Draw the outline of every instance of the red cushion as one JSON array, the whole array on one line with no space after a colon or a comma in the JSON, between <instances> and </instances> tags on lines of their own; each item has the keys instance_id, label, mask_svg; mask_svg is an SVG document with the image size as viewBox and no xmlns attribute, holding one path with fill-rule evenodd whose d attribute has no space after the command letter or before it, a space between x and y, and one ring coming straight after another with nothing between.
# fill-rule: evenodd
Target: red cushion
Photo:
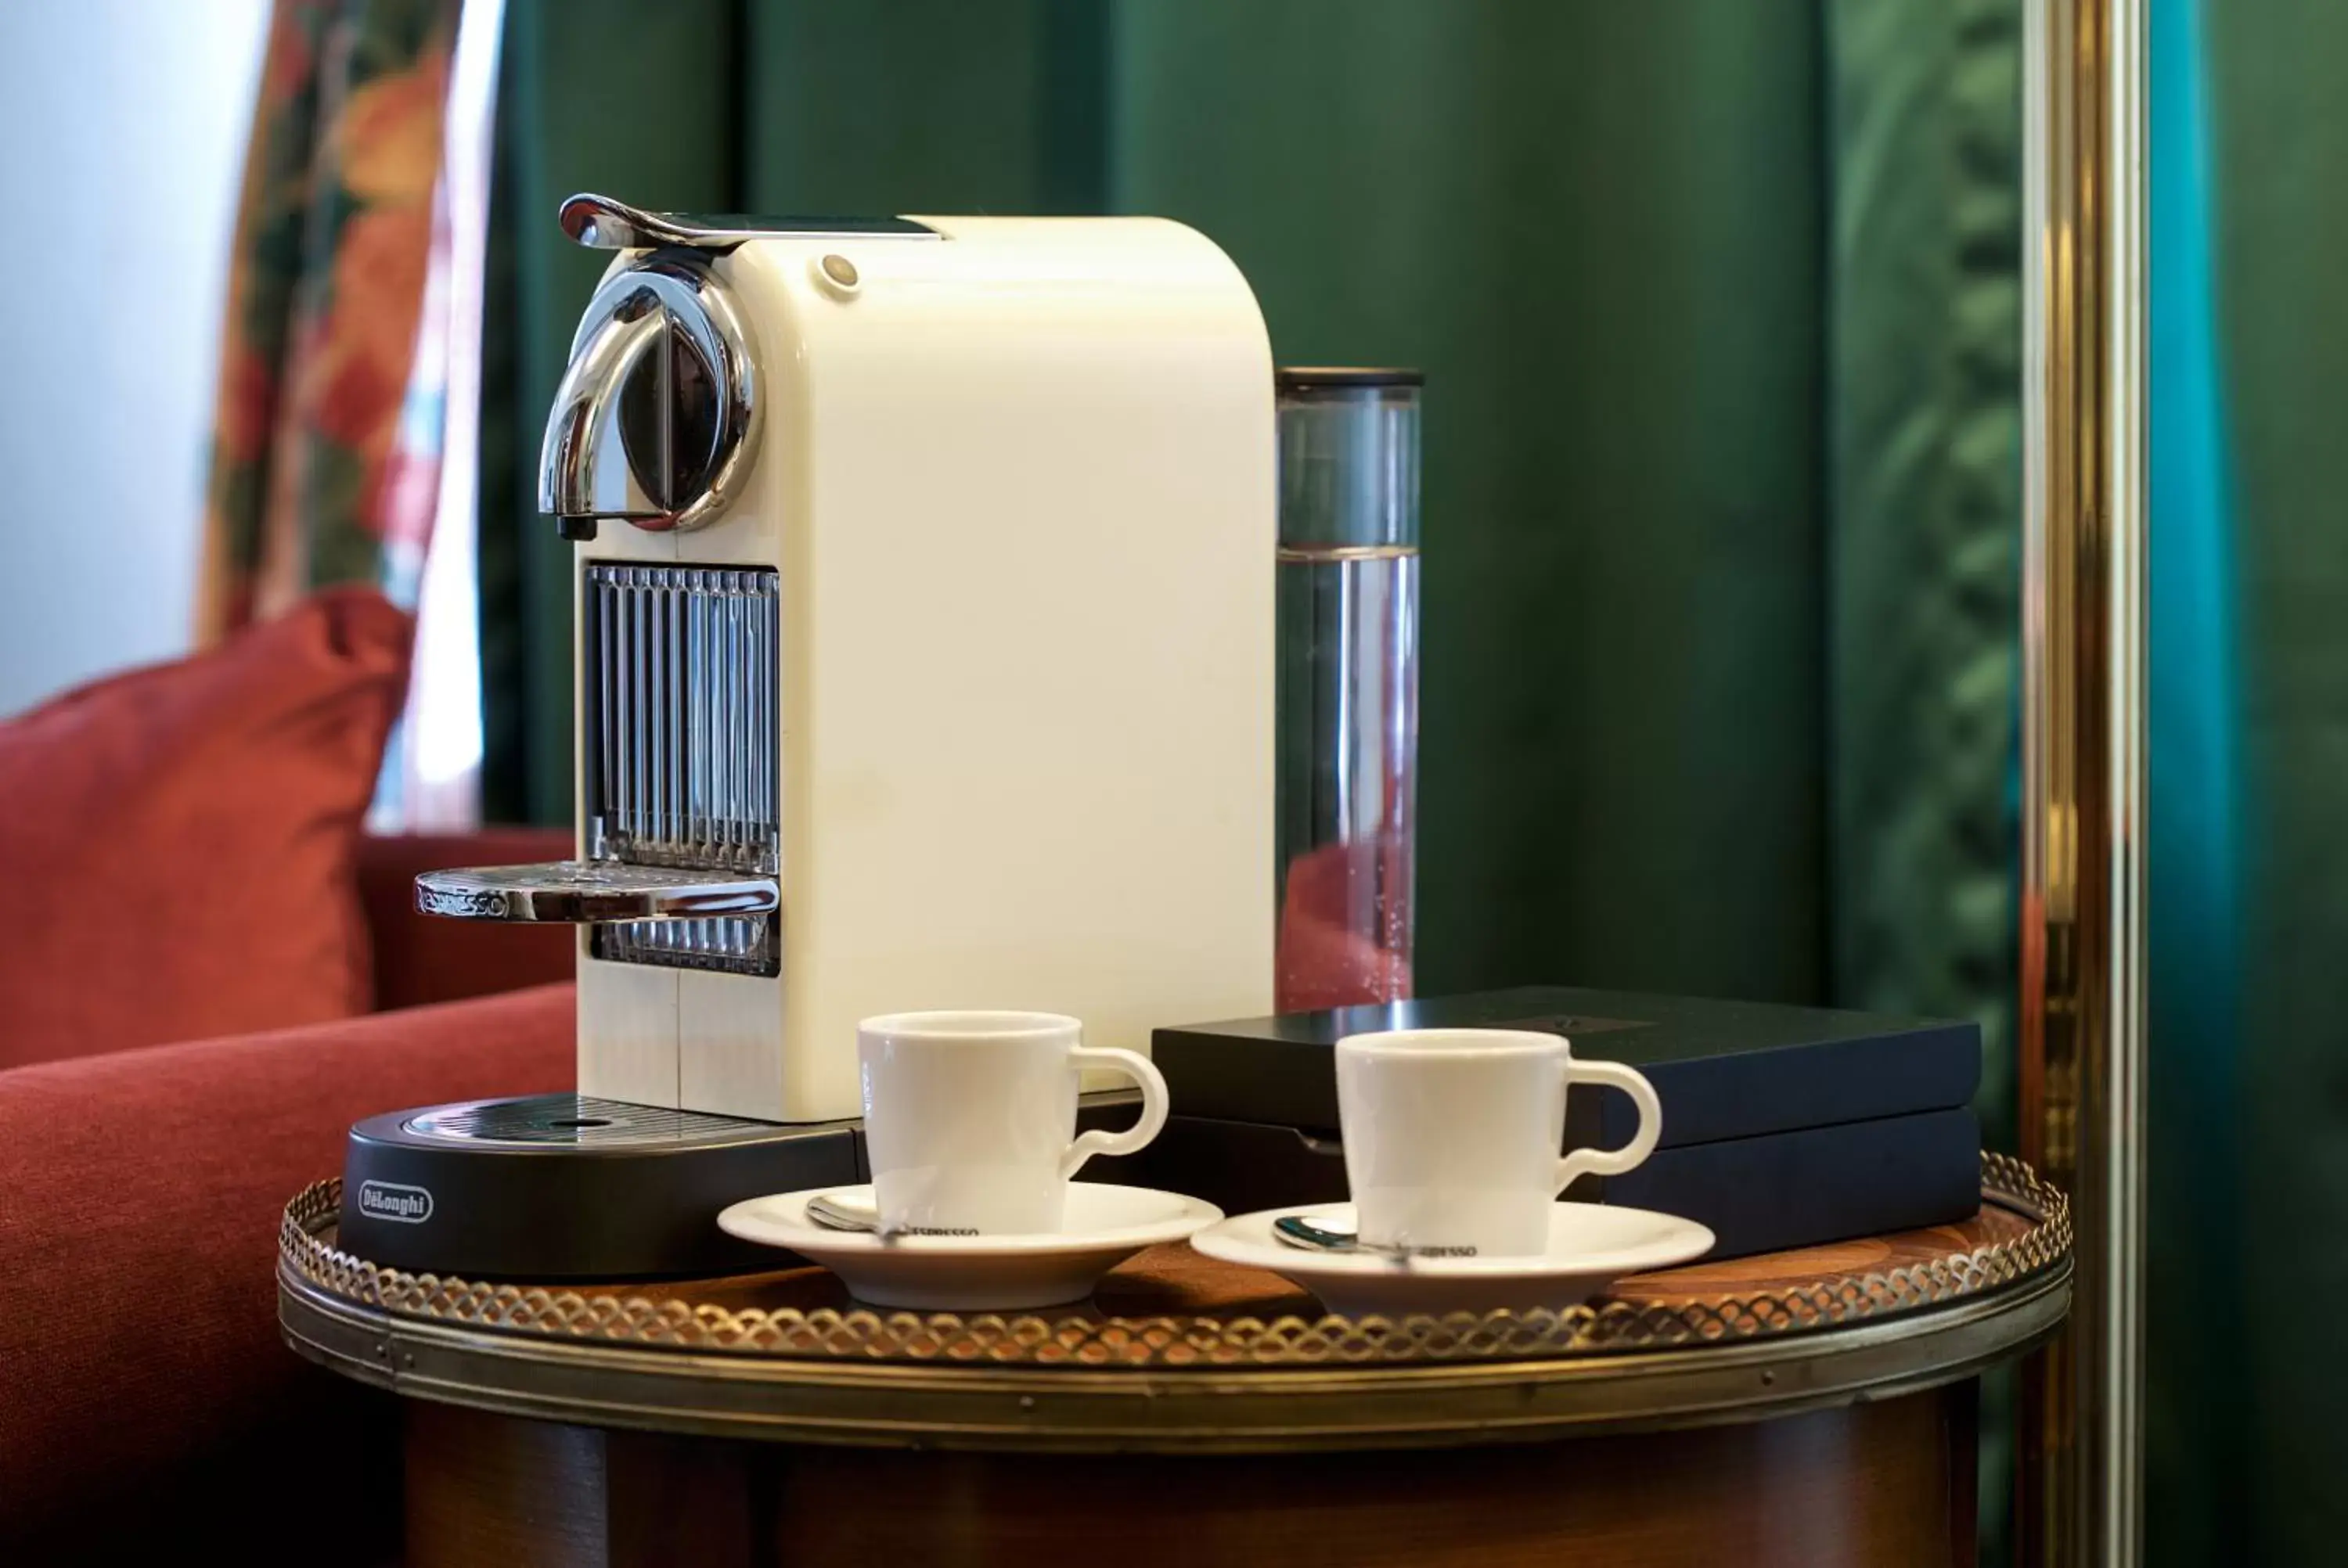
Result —
<instances>
[{"instance_id":1,"label":"red cushion","mask_svg":"<svg viewBox=\"0 0 2348 1568\"><path fill-rule=\"evenodd\" d=\"M82 687L0 727L0 853L11 917L0 943L0 1067L351 1016L372 1005L366 932L353 885L355 842L405 684L408 620L371 589L336 589L208 652Z\"/></svg>"},{"instance_id":2,"label":"red cushion","mask_svg":"<svg viewBox=\"0 0 2348 1568\"><path fill-rule=\"evenodd\" d=\"M302 1362L279 1341L273 1269L278 1217L286 1200L314 1179L339 1173L347 1126L367 1113L449 1100L563 1089L573 1081L573 990L566 985L260 1035L52 1062L0 1072L0 1541L57 1528L87 1544L127 1531L155 1490L195 1471L210 1477L205 1507L273 1531L272 1494L309 1488L335 1499L363 1403L341 1379Z\"/></svg>"}]
</instances>

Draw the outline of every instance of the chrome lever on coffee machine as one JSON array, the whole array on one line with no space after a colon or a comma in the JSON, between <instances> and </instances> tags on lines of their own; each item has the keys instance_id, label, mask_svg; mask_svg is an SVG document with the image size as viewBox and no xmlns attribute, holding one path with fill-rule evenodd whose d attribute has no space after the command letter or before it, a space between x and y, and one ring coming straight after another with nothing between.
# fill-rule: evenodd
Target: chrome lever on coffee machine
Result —
<instances>
[{"instance_id":1,"label":"chrome lever on coffee machine","mask_svg":"<svg viewBox=\"0 0 2348 1568\"><path fill-rule=\"evenodd\" d=\"M756 454L763 408L746 332L730 292L698 253L665 252L611 275L592 298L574 337L569 364L557 389L541 450L538 502L569 540L593 540L601 518L623 519L649 532L688 531L707 524L734 498Z\"/></svg>"},{"instance_id":2,"label":"chrome lever on coffee machine","mask_svg":"<svg viewBox=\"0 0 2348 1568\"><path fill-rule=\"evenodd\" d=\"M929 225L901 217L760 218L734 214L716 215L647 211L597 193L578 193L563 201L558 218L565 235L586 249L621 250L681 247L723 255L748 241L783 237L803 240L940 240L942 232Z\"/></svg>"},{"instance_id":3,"label":"chrome lever on coffee machine","mask_svg":"<svg viewBox=\"0 0 2348 1568\"><path fill-rule=\"evenodd\" d=\"M561 204L561 223L567 235L590 249L651 251L642 261L613 270L591 301L574 337L568 366L558 387L541 450L539 502L567 540L592 541L602 519L623 519L649 531L690 531L710 522L732 499L755 457L762 408L743 318L716 264L751 241L938 241L938 230L901 218L779 220L644 211L607 197L582 192ZM855 279L852 262L840 274Z\"/></svg>"}]
</instances>

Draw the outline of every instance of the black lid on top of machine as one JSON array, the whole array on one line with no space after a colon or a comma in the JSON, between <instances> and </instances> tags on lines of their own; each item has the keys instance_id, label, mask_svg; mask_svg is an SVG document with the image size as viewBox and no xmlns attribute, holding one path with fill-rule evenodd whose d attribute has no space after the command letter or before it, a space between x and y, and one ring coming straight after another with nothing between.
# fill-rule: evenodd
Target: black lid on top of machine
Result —
<instances>
[{"instance_id":1,"label":"black lid on top of machine","mask_svg":"<svg viewBox=\"0 0 2348 1568\"><path fill-rule=\"evenodd\" d=\"M1339 1122L1332 1047L1344 1035L1428 1028L1520 1029L1565 1034L1578 1058L1622 1061L1640 1069L1654 1084L1664 1112L1660 1144L1667 1147L1949 1108L1968 1103L1980 1085L1981 1038L1978 1024L1771 1004L1539 987L1156 1029L1151 1050L1178 1112L1330 1131ZM1598 1117L1593 1131L1607 1143L1626 1140L1634 1129L1634 1113L1625 1096L1574 1095L1572 1115Z\"/></svg>"},{"instance_id":2,"label":"black lid on top of machine","mask_svg":"<svg viewBox=\"0 0 2348 1568\"><path fill-rule=\"evenodd\" d=\"M1426 382L1423 370L1414 367L1392 366L1320 366L1291 365L1275 368L1275 387L1282 391L1306 391L1326 389L1395 387L1422 387Z\"/></svg>"}]
</instances>

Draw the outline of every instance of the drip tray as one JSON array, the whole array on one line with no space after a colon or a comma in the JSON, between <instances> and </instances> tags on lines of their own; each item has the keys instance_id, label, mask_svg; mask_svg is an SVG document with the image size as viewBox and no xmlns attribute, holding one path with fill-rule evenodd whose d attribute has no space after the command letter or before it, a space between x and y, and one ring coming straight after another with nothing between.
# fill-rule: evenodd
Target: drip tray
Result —
<instances>
[{"instance_id":1,"label":"drip tray","mask_svg":"<svg viewBox=\"0 0 2348 1568\"><path fill-rule=\"evenodd\" d=\"M472 919L572 924L770 913L779 908L779 886L772 876L634 865L613 861L568 861L514 866L456 868L422 874L416 878L416 907L424 914Z\"/></svg>"}]
</instances>

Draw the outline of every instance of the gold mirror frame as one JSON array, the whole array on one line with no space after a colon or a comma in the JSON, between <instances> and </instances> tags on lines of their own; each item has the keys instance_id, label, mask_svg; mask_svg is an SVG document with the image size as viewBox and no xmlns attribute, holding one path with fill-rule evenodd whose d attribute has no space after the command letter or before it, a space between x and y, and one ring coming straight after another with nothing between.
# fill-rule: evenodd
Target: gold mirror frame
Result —
<instances>
[{"instance_id":1,"label":"gold mirror frame","mask_svg":"<svg viewBox=\"0 0 2348 1568\"><path fill-rule=\"evenodd\" d=\"M2076 1296L2067 1329L2025 1372L2018 1562L2130 1566L2142 1561L2143 1276L2146 1121L2145 903L2147 506L2145 471L2146 0L2026 0L2024 52L2024 757L2020 1070L2024 1156L2071 1196L2076 1239Z\"/></svg>"}]
</instances>

